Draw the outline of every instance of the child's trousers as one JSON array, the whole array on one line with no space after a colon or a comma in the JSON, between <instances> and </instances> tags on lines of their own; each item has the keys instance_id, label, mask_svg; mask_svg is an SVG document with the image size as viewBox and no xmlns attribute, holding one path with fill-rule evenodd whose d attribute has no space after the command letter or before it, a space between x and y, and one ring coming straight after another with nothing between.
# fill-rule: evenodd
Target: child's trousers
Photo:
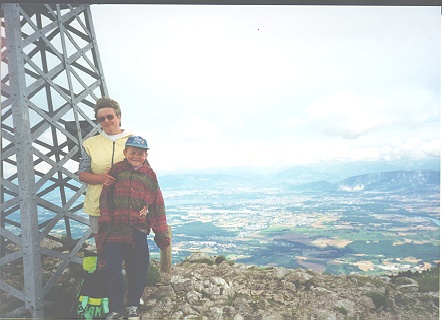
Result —
<instances>
[{"instance_id":1,"label":"child's trousers","mask_svg":"<svg viewBox=\"0 0 442 320\"><path fill-rule=\"evenodd\" d=\"M121 314L125 314L124 299L126 285L122 273L122 265L124 260L128 287L127 300L127 306L138 306L144 291L146 282L147 270L149 266L149 252L146 233L133 229L134 245L128 243L116 242L105 242L105 261L106 279L109 292L109 308L110 312L117 312Z\"/></svg>"}]
</instances>

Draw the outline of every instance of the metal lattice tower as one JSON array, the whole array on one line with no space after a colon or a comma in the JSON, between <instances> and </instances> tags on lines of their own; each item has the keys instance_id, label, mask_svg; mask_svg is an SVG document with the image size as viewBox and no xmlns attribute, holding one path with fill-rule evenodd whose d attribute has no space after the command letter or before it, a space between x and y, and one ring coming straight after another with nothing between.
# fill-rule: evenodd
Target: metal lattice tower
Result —
<instances>
[{"instance_id":1,"label":"metal lattice tower","mask_svg":"<svg viewBox=\"0 0 442 320\"><path fill-rule=\"evenodd\" d=\"M82 261L77 255L83 244L90 236L87 216L82 213L82 198L86 186L79 182L77 176L80 147L84 139L97 133L100 129L94 121L93 106L97 98L108 95L104 79L89 5L75 5L13 4L1 5L1 102L2 118L1 129L1 168L0 289L24 302L11 314L22 314L28 312L35 318L44 318L44 298L69 263ZM9 280L7 268L12 265L23 267L23 287L16 287ZM60 262L56 271L45 270L45 260L49 257ZM50 248L41 245L47 241L56 243L59 248Z\"/></svg>"}]
</instances>

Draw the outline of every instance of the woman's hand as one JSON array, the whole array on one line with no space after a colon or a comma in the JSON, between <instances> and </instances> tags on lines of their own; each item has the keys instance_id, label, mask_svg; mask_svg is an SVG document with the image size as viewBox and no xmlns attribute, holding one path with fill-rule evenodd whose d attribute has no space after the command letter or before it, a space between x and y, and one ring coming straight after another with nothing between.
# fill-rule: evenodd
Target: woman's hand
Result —
<instances>
[{"instance_id":1,"label":"woman's hand","mask_svg":"<svg viewBox=\"0 0 442 320\"><path fill-rule=\"evenodd\" d=\"M105 186L110 186L114 184L116 180L114 177L106 173L101 175L102 183Z\"/></svg>"},{"instance_id":2,"label":"woman's hand","mask_svg":"<svg viewBox=\"0 0 442 320\"><path fill-rule=\"evenodd\" d=\"M143 206L143 208L139 213L140 217L146 217L147 213L147 206Z\"/></svg>"}]
</instances>

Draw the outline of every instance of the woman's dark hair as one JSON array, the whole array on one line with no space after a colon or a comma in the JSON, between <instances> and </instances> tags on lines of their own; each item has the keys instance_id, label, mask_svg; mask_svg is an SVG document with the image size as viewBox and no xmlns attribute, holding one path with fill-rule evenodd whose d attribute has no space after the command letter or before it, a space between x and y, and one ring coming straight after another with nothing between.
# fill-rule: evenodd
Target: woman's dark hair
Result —
<instances>
[{"instance_id":1,"label":"woman's dark hair","mask_svg":"<svg viewBox=\"0 0 442 320\"><path fill-rule=\"evenodd\" d=\"M121 110L120 106L117 101L114 100L108 97L102 97L96 101L96 103L94 106L95 117L97 118L98 112L99 109L104 108L113 108L115 111L117 116L120 117L121 115Z\"/></svg>"}]
</instances>

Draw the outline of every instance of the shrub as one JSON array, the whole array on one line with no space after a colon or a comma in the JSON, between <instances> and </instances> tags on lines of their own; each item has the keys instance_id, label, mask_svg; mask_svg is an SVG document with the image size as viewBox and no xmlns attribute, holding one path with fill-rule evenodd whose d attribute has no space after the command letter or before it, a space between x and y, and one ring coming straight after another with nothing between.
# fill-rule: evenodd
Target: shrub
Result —
<instances>
[{"instance_id":1,"label":"shrub","mask_svg":"<svg viewBox=\"0 0 442 320\"><path fill-rule=\"evenodd\" d=\"M439 287L439 277L435 278L426 277L428 278L421 277L423 278L417 278L416 280L418 281L419 287L419 291L422 292L439 292L440 288Z\"/></svg>"},{"instance_id":2,"label":"shrub","mask_svg":"<svg viewBox=\"0 0 442 320\"><path fill-rule=\"evenodd\" d=\"M365 295L369 297L373 300L373 302L377 309L378 308L385 307L389 304L388 303L387 299L384 294L377 292L369 292L365 294Z\"/></svg>"},{"instance_id":3,"label":"shrub","mask_svg":"<svg viewBox=\"0 0 442 320\"><path fill-rule=\"evenodd\" d=\"M215 259L215 264L218 265L225 261L231 266L232 266L236 263L235 262L231 260L227 260L225 256L221 255L222 256L217 256Z\"/></svg>"},{"instance_id":4,"label":"shrub","mask_svg":"<svg viewBox=\"0 0 442 320\"><path fill-rule=\"evenodd\" d=\"M391 281L392 284L399 285L407 285L412 284L412 281L414 281L409 279L411 278L405 277L400 277L396 278L393 278Z\"/></svg>"},{"instance_id":5,"label":"shrub","mask_svg":"<svg viewBox=\"0 0 442 320\"><path fill-rule=\"evenodd\" d=\"M150 264L148 270L146 280L146 285L149 286L154 286L161 281L161 276L160 272L157 267L152 264Z\"/></svg>"},{"instance_id":6,"label":"shrub","mask_svg":"<svg viewBox=\"0 0 442 320\"><path fill-rule=\"evenodd\" d=\"M335 308L336 310L337 311L345 316L349 313L348 312L345 308L341 307L337 307Z\"/></svg>"},{"instance_id":7,"label":"shrub","mask_svg":"<svg viewBox=\"0 0 442 320\"><path fill-rule=\"evenodd\" d=\"M221 255L222 256L217 256L215 259L215 264L219 265L220 264L224 261L226 260L225 256Z\"/></svg>"}]
</instances>

